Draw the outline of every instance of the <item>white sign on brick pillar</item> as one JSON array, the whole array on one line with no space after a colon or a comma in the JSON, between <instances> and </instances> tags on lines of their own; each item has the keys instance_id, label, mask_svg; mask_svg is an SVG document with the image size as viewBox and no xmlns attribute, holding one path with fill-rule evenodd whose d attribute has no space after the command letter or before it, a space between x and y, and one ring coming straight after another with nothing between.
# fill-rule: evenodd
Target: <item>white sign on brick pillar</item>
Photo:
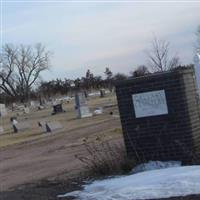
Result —
<instances>
[{"instance_id":1,"label":"white sign on brick pillar","mask_svg":"<svg viewBox=\"0 0 200 200\"><path fill-rule=\"evenodd\" d=\"M199 96L200 96L200 49L198 49L196 54L194 58L195 66L195 75L197 83L197 87Z\"/></svg>"},{"instance_id":2,"label":"white sign on brick pillar","mask_svg":"<svg viewBox=\"0 0 200 200\"><path fill-rule=\"evenodd\" d=\"M141 93L133 94L132 96L135 113L136 118L146 117L153 116L163 115L168 114L168 110L166 98L164 90L157 90L159 91L154 91Z\"/></svg>"}]
</instances>

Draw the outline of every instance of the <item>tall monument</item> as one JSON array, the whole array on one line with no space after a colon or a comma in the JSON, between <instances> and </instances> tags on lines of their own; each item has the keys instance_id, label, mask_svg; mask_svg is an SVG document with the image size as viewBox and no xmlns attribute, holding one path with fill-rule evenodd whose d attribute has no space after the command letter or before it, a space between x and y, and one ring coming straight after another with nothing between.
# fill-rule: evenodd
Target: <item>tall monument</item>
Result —
<instances>
[{"instance_id":1,"label":"tall monument","mask_svg":"<svg viewBox=\"0 0 200 200\"><path fill-rule=\"evenodd\" d=\"M80 118L91 117L92 115L92 113L90 111L88 106L87 105L84 93L80 92L76 94L75 99L76 106L75 106L77 110L77 115L78 113L77 117Z\"/></svg>"}]
</instances>

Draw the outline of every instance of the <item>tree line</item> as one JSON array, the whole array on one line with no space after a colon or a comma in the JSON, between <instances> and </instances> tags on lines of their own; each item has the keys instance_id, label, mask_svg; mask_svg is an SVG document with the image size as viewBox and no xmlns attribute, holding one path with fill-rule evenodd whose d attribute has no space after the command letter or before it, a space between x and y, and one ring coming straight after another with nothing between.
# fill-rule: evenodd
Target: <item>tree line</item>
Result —
<instances>
[{"instance_id":1,"label":"tree line","mask_svg":"<svg viewBox=\"0 0 200 200\"><path fill-rule=\"evenodd\" d=\"M113 72L107 67L105 70L104 75L105 73L105 79L101 76L97 75L95 75L88 69L84 77L73 79L63 79L65 80L59 79L47 81L43 81L38 88L38 93L43 94L44 97L45 95L45 98L49 98L57 94L68 95L70 95L77 91L88 91L104 89L108 89L112 91L114 84L115 81L125 80L129 77L127 75L120 73L113 75Z\"/></svg>"},{"instance_id":2,"label":"tree line","mask_svg":"<svg viewBox=\"0 0 200 200\"><path fill-rule=\"evenodd\" d=\"M66 95L72 94L77 91L83 90L85 91L94 90L98 90L105 87L111 91L113 89L115 81L127 80L130 77L136 77L145 75L150 73L166 71L181 66L178 55L170 56L169 51L170 43L164 40L160 40L155 36L152 40L150 48L147 52L146 55L148 59L147 66L141 65L136 68L128 75L121 73L113 74L109 67L106 67L104 72L105 76L104 78L91 72L90 69L87 70L85 76L74 79L58 79L47 81L42 81L40 73L50 68L50 60L51 52L46 49L44 45L40 44L37 44L33 46L25 45L21 45L15 46L11 44L7 44L3 46L0 56L0 91L1 97L0 101L8 102L17 101L26 102L33 98L39 98L43 97L48 98L52 97L57 94ZM196 49L200 49L200 26L199 26L196 33L197 37Z\"/></svg>"},{"instance_id":3,"label":"tree line","mask_svg":"<svg viewBox=\"0 0 200 200\"><path fill-rule=\"evenodd\" d=\"M56 94L67 95L82 90L86 91L93 90L97 90L103 88L107 88L111 91L113 88L115 80L116 81L124 80L128 78L128 75L121 73L114 74L107 66L104 71L105 77L93 74L88 68L84 77L73 79L58 79L47 81L42 81L41 76L41 72L50 69L50 59L51 53L41 44L36 44L35 46L31 46L23 45L15 46L11 44L7 44L2 48L2 52L0 56L0 91L1 97L0 101L7 102L16 102L14 101L26 102L34 98L39 98L43 97L48 98L55 96ZM136 76L135 72L131 75Z\"/></svg>"}]
</instances>

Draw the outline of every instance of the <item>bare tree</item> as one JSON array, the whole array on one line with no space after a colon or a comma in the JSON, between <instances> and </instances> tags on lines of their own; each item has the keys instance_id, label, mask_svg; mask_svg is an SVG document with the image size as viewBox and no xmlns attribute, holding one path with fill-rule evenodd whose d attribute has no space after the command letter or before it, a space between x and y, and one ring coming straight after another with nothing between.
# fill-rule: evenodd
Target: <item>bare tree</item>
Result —
<instances>
[{"instance_id":1,"label":"bare tree","mask_svg":"<svg viewBox=\"0 0 200 200\"><path fill-rule=\"evenodd\" d=\"M145 65L139 65L135 70L130 72L130 73L132 77L138 77L146 75L150 73L148 69Z\"/></svg>"},{"instance_id":2,"label":"bare tree","mask_svg":"<svg viewBox=\"0 0 200 200\"><path fill-rule=\"evenodd\" d=\"M1 64L0 69L0 88L8 95L14 97L20 97L24 100L28 100L31 89L38 79L42 71L49 69L49 60L50 52L46 51L45 47L40 44L33 46L35 47L22 45L18 46L8 45L8 44L3 47L2 52L0 59Z\"/></svg>"},{"instance_id":3,"label":"bare tree","mask_svg":"<svg viewBox=\"0 0 200 200\"><path fill-rule=\"evenodd\" d=\"M104 74L106 75L106 79L110 80L111 79L112 79L113 74L109 68L107 67L106 66Z\"/></svg>"},{"instance_id":4,"label":"bare tree","mask_svg":"<svg viewBox=\"0 0 200 200\"><path fill-rule=\"evenodd\" d=\"M149 60L149 64L153 70L154 71L166 71L174 68L178 66L179 64L179 58L176 56L169 58L169 47L170 43L164 40L160 40L155 37L154 37L152 42L151 45L151 50L147 52L148 58Z\"/></svg>"},{"instance_id":5,"label":"bare tree","mask_svg":"<svg viewBox=\"0 0 200 200\"><path fill-rule=\"evenodd\" d=\"M113 85L113 74L111 70L107 67L105 69L104 75L105 73L106 78L106 82L108 83L106 83L108 88L109 88L110 92L112 91Z\"/></svg>"},{"instance_id":6,"label":"bare tree","mask_svg":"<svg viewBox=\"0 0 200 200\"><path fill-rule=\"evenodd\" d=\"M6 45L3 47L3 51L1 55L0 56L0 86L1 90L5 92L8 95L13 97L17 96L17 93L16 88L18 84L17 82L15 70L15 62L17 54L17 49L10 45Z\"/></svg>"}]
</instances>

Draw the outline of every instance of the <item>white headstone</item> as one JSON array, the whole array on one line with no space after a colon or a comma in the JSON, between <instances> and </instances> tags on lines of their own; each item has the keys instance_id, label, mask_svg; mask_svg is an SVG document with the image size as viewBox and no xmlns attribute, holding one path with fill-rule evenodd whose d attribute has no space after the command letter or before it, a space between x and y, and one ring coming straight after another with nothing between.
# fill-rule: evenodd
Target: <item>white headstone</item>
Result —
<instances>
[{"instance_id":1,"label":"white headstone","mask_svg":"<svg viewBox=\"0 0 200 200\"><path fill-rule=\"evenodd\" d=\"M7 115L7 111L5 105L6 104L0 104L0 117L2 117Z\"/></svg>"},{"instance_id":2,"label":"white headstone","mask_svg":"<svg viewBox=\"0 0 200 200\"><path fill-rule=\"evenodd\" d=\"M38 101L30 101L30 108L34 108L33 109L38 107L40 105Z\"/></svg>"},{"instance_id":3,"label":"white headstone","mask_svg":"<svg viewBox=\"0 0 200 200\"><path fill-rule=\"evenodd\" d=\"M15 107L17 106L16 103L12 103L12 106Z\"/></svg>"},{"instance_id":4,"label":"white headstone","mask_svg":"<svg viewBox=\"0 0 200 200\"><path fill-rule=\"evenodd\" d=\"M197 83L197 87L199 96L200 96L200 49L198 50L197 51L197 52L194 58L195 64L195 75Z\"/></svg>"},{"instance_id":5,"label":"white headstone","mask_svg":"<svg viewBox=\"0 0 200 200\"><path fill-rule=\"evenodd\" d=\"M24 107L24 112L25 114L29 114L30 112L30 111L29 107Z\"/></svg>"},{"instance_id":6,"label":"white headstone","mask_svg":"<svg viewBox=\"0 0 200 200\"><path fill-rule=\"evenodd\" d=\"M46 125L46 131L48 132L52 132L63 129L63 127L61 123L57 121L53 121L55 122L47 122Z\"/></svg>"},{"instance_id":7,"label":"white headstone","mask_svg":"<svg viewBox=\"0 0 200 200\"><path fill-rule=\"evenodd\" d=\"M46 108L45 107L41 105L39 105L38 108L38 110L42 110Z\"/></svg>"},{"instance_id":8,"label":"white headstone","mask_svg":"<svg viewBox=\"0 0 200 200\"><path fill-rule=\"evenodd\" d=\"M78 108L78 118L80 118L91 117L92 115L92 114L89 109L88 106L82 106Z\"/></svg>"},{"instance_id":9,"label":"white headstone","mask_svg":"<svg viewBox=\"0 0 200 200\"><path fill-rule=\"evenodd\" d=\"M34 108L36 106L35 101L30 101L30 106Z\"/></svg>"},{"instance_id":10,"label":"white headstone","mask_svg":"<svg viewBox=\"0 0 200 200\"><path fill-rule=\"evenodd\" d=\"M31 128L29 122L19 122L14 125L17 131L18 132L27 130Z\"/></svg>"}]
</instances>

